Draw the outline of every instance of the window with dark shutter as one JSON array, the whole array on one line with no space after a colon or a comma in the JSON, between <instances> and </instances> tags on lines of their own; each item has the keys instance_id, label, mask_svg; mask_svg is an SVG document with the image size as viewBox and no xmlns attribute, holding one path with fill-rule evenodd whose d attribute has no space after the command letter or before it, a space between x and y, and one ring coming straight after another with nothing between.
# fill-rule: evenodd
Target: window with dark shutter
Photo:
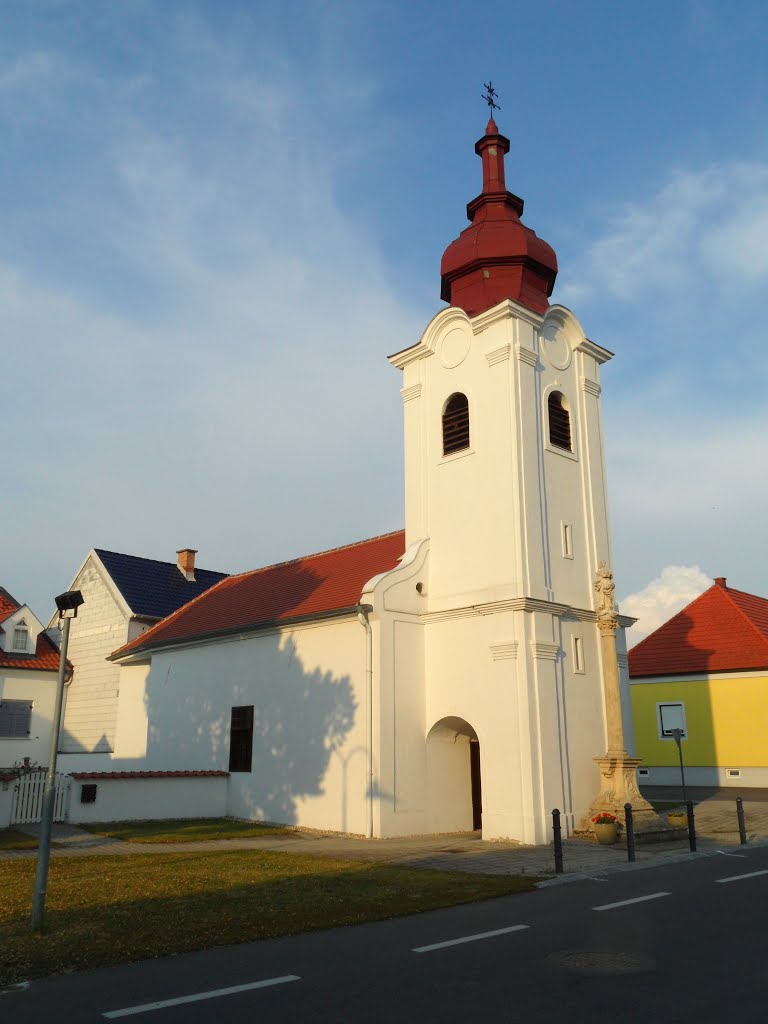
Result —
<instances>
[{"instance_id":1,"label":"window with dark shutter","mask_svg":"<svg viewBox=\"0 0 768 1024\"><path fill-rule=\"evenodd\" d=\"M468 448L470 443L469 416L468 401L466 395L459 393L455 393L449 397L444 408L442 420L443 442L443 456Z\"/></svg>"},{"instance_id":2,"label":"window with dark shutter","mask_svg":"<svg viewBox=\"0 0 768 1024\"><path fill-rule=\"evenodd\" d=\"M31 721L32 701L2 700L0 704L0 737L9 738L27 738L31 730Z\"/></svg>"},{"instance_id":3,"label":"window with dark shutter","mask_svg":"<svg viewBox=\"0 0 768 1024\"><path fill-rule=\"evenodd\" d=\"M250 772L252 764L252 750L254 706L248 706L232 707L231 714L230 747L229 772Z\"/></svg>"},{"instance_id":4,"label":"window with dark shutter","mask_svg":"<svg viewBox=\"0 0 768 1024\"><path fill-rule=\"evenodd\" d=\"M564 396L558 392L551 392L548 398L549 430L550 445L572 452L571 426L569 407Z\"/></svg>"}]
</instances>

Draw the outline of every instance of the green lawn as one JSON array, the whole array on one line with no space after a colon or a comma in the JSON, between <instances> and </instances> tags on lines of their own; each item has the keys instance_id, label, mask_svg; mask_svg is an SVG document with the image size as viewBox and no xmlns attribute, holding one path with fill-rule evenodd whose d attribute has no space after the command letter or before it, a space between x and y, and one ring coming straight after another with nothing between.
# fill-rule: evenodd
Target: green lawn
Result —
<instances>
[{"instance_id":1,"label":"green lawn","mask_svg":"<svg viewBox=\"0 0 768 1024\"><path fill-rule=\"evenodd\" d=\"M35 860L0 861L0 985L43 976L324 928L370 921L532 890L537 879L531 876L490 876L415 869L259 850L101 857L53 858L50 868L45 935L32 935L29 929Z\"/></svg>"},{"instance_id":2,"label":"green lawn","mask_svg":"<svg viewBox=\"0 0 768 1024\"><path fill-rule=\"evenodd\" d=\"M114 822L83 824L78 826L91 833L134 843L172 843L239 838L255 838L274 835L290 836L296 833L281 826L223 818L211 819L185 819L150 821Z\"/></svg>"},{"instance_id":3,"label":"green lawn","mask_svg":"<svg viewBox=\"0 0 768 1024\"><path fill-rule=\"evenodd\" d=\"M33 849L37 847L38 843L37 839L24 833L18 832L11 829L0 829L0 850L14 850Z\"/></svg>"}]
</instances>

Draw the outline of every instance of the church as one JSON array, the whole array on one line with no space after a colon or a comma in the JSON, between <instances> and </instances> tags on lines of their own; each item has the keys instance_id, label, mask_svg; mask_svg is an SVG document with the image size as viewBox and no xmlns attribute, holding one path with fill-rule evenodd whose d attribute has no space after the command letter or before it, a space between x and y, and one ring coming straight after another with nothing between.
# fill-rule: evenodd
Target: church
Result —
<instances>
[{"instance_id":1,"label":"church","mask_svg":"<svg viewBox=\"0 0 768 1024\"><path fill-rule=\"evenodd\" d=\"M400 374L404 422L405 530L219 580L199 595L113 652L109 661L119 668L118 708L111 751L62 755L62 770L98 773L228 773L226 811L234 816L377 837L482 830L483 838L508 838L535 845L550 840L552 808L559 807L567 835L584 819L622 754L628 789L634 794L634 768L622 740L631 733L623 618L614 611L599 368L612 354L589 339L569 309L548 303L558 270L555 251L522 222L523 200L506 189L505 160L510 145L491 118L475 149L482 166L482 190L467 206L469 224L442 254L441 297L447 304L427 326L419 340L388 357ZM621 793L611 790L601 805L616 806Z\"/></svg>"}]
</instances>

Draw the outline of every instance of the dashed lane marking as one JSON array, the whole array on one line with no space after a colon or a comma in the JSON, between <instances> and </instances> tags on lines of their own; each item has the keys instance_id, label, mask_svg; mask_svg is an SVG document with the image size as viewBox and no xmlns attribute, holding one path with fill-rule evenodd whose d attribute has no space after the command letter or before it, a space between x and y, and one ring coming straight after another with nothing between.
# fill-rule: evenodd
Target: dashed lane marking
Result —
<instances>
[{"instance_id":1,"label":"dashed lane marking","mask_svg":"<svg viewBox=\"0 0 768 1024\"><path fill-rule=\"evenodd\" d=\"M657 899L670 895L670 892L660 892L644 896L626 900L611 903L594 907L592 909L599 912L623 907Z\"/></svg>"},{"instance_id":2,"label":"dashed lane marking","mask_svg":"<svg viewBox=\"0 0 768 1024\"><path fill-rule=\"evenodd\" d=\"M736 881L748 879L768 874L768 869L760 870L744 874L733 876L729 876L717 879L716 882L721 884Z\"/></svg>"},{"instance_id":3,"label":"dashed lane marking","mask_svg":"<svg viewBox=\"0 0 768 1024\"><path fill-rule=\"evenodd\" d=\"M528 925L517 925L462 937L411 949L416 953L424 953L448 947L467 943L511 933L528 929Z\"/></svg>"},{"instance_id":4,"label":"dashed lane marking","mask_svg":"<svg viewBox=\"0 0 768 1024\"><path fill-rule=\"evenodd\" d=\"M193 994L186 996L142 1004L113 1011L103 1012L102 1017L110 1019L115 1019L175 1006L221 997L252 990L269 987L300 980L299 976L289 975L256 982Z\"/></svg>"}]
</instances>

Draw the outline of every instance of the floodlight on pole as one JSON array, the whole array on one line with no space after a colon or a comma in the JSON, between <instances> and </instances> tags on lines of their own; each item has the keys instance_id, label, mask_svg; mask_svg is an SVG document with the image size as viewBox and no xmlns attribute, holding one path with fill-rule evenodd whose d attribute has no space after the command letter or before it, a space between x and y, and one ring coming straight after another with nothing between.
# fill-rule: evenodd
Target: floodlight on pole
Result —
<instances>
[{"instance_id":1,"label":"floodlight on pole","mask_svg":"<svg viewBox=\"0 0 768 1024\"><path fill-rule=\"evenodd\" d=\"M56 696L52 725L48 770L44 794L33 899L31 926L33 931L41 932L43 928L55 797L56 766L67 661L67 652L71 620L76 617L78 608L85 602L80 590L66 592L56 597L55 601L62 629Z\"/></svg>"}]
</instances>

